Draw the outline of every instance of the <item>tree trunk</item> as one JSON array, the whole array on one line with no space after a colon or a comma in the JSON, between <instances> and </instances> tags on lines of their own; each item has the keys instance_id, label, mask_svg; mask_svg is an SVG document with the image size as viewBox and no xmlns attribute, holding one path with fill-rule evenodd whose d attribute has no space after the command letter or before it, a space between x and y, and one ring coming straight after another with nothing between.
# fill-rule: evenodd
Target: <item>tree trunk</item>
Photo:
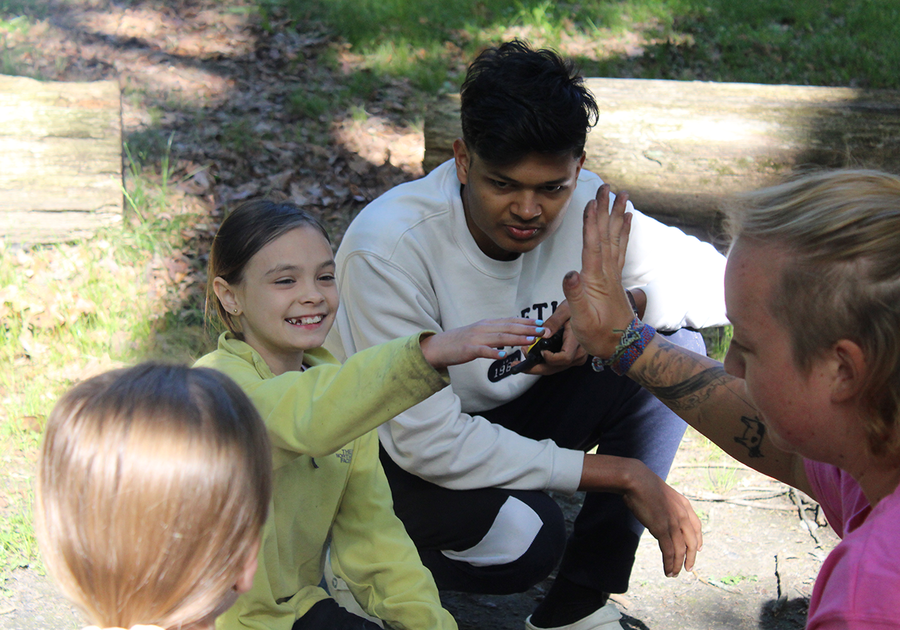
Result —
<instances>
[{"instance_id":1,"label":"tree trunk","mask_svg":"<svg viewBox=\"0 0 900 630\"><path fill-rule=\"evenodd\" d=\"M715 234L721 225L720 209L728 196L776 183L789 174L810 167L870 167L900 174L900 92L839 88L629 79L586 79L586 83L597 98L601 120L588 136L585 167L598 173L617 190L627 190L638 209L669 223ZM425 123L425 156L423 165L426 172L452 156L452 141L460 136L458 96L447 97L431 109Z\"/></svg>"},{"instance_id":2,"label":"tree trunk","mask_svg":"<svg viewBox=\"0 0 900 630\"><path fill-rule=\"evenodd\" d=\"M120 89L115 81L80 83L42 82L23 77L0 76L0 235L6 242L27 243L71 240L91 235L97 227L121 220L123 203L122 181Z\"/></svg>"}]
</instances>

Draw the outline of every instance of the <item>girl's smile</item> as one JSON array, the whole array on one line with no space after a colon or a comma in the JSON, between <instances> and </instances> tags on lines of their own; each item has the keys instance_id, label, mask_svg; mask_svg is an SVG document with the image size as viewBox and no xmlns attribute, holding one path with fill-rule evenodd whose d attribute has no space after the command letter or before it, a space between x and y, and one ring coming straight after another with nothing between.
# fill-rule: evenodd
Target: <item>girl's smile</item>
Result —
<instances>
[{"instance_id":1,"label":"girl's smile","mask_svg":"<svg viewBox=\"0 0 900 630\"><path fill-rule=\"evenodd\" d=\"M338 305L338 297L331 246L315 228L298 226L263 246L247 263L239 283L230 285L220 278L215 279L218 295L227 309L237 315L245 341L258 352L276 375L288 371L302 369L303 351L321 347L333 323Z\"/></svg>"},{"instance_id":2,"label":"girl's smile","mask_svg":"<svg viewBox=\"0 0 900 630\"><path fill-rule=\"evenodd\" d=\"M300 326L311 326L320 323L324 318L323 314L310 317L306 317L292 318L287 320L289 324Z\"/></svg>"}]
</instances>

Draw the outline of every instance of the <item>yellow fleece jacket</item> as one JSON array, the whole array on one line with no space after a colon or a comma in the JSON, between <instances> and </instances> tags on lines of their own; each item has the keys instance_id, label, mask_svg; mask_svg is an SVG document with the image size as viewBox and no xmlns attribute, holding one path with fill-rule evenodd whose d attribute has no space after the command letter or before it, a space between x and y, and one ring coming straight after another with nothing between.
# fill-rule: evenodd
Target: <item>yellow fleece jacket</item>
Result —
<instances>
[{"instance_id":1,"label":"yellow fleece jacket","mask_svg":"<svg viewBox=\"0 0 900 630\"><path fill-rule=\"evenodd\" d=\"M457 624L442 606L432 576L422 563L400 520L393 513L390 489L378 459L378 438L374 428L446 386L450 380L426 362L419 344L423 333L389 342L355 354L342 365L323 347L303 353L307 370L275 376L258 353L228 332L219 337L217 350L201 358L195 365L219 369L238 383L256 405L267 426L273 447L274 493L259 555L259 565L252 588L217 620L217 629L287 630L317 602L329 596L321 587L326 544L330 541L333 565L367 613L383 620L387 627L403 630L456 630Z\"/></svg>"}]
</instances>

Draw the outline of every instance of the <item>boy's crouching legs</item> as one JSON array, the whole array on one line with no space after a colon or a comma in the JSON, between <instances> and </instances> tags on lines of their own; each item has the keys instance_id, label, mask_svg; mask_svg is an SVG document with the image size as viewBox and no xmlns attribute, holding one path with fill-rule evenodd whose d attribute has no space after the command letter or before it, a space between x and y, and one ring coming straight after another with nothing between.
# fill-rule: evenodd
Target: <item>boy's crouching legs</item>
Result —
<instances>
[{"instance_id":1,"label":"boy's crouching legs","mask_svg":"<svg viewBox=\"0 0 900 630\"><path fill-rule=\"evenodd\" d=\"M510 493L487 532L474 546L458 549L429 550L421 552L423 562L432 572L440 589L489 594L507 594L523 592L547 578L559 563L566 545L565 521L559 506L545 493L532 491Z\"/></svg>"},{"instance_id":2,"label":"boy's crouching legs","mask_svg":"<svg viewBox=\"0 0 900 630\"><path fill-rule=\"evenodd\" d=\"M523 491L492 488L469 490L450 490L433 484L400 469L382 449L381 459L392 490L395 511L419 550L423 562L432 572L439 589L488 594L506 594L523 592L545 579L558 565L566 546L566 524L561 509L552 498L540 491Z\"/></svg>"}]
</instances>

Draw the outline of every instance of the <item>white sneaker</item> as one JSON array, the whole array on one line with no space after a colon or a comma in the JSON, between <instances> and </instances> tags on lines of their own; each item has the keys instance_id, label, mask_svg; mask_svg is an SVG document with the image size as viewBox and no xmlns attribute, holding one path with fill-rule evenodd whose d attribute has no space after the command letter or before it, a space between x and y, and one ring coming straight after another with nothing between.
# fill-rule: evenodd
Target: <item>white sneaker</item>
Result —
<instances>
[{"instance_id":1,"label":"white sneaker","mask_svg":"<svg viewBox=\"0 0 900 630\"><path fill-rule=\"evenodd\" d=\"M590 615L579 620L571 624L549 628L543 628L536 626L531 623L531 615L525 621L526 630L624 630L619 621L622 616L617 607L612 602L608 602L606 605L600 608Z\"/></svg>"},{"instance_id":2,"label":"white sneaker","mask_svg":"<svg viewBox=\"0 0 900 630\"><path fill-rule=\"evenodd\" d=\"M324 565L324 576L328 591L334 600L342 607L348 611L356 615L372 622L383 628L383 621L369 615L364 611L351 592L345 580L335 574L331 564L330 547L326 551L326 555Z\"/></svg>"}]
</instances>

